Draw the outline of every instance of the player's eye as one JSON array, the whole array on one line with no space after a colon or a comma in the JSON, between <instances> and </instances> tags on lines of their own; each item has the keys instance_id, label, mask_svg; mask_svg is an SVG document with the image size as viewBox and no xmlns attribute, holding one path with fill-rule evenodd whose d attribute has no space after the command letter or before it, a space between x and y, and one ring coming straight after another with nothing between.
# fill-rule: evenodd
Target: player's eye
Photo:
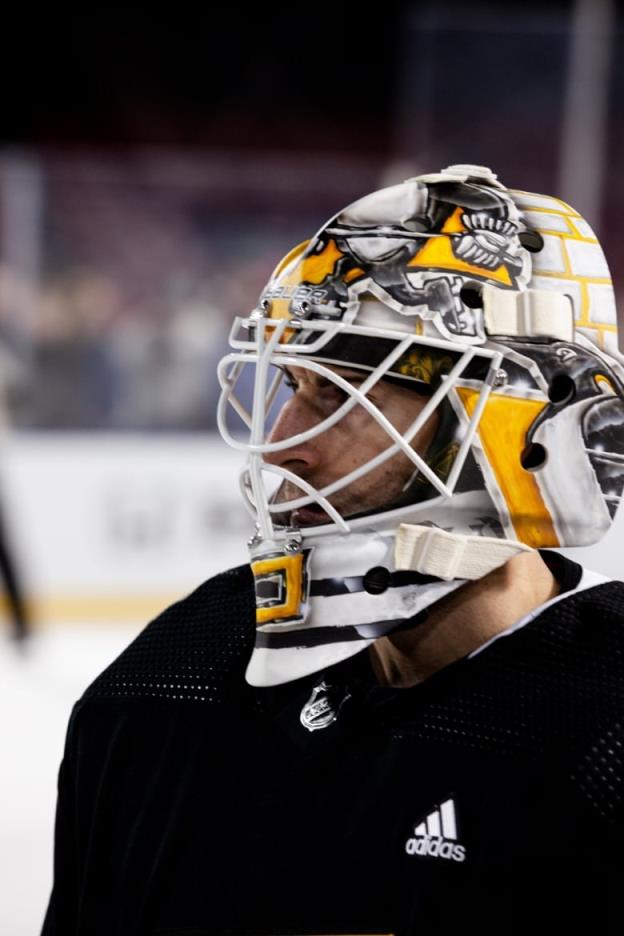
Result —
<instances>
[{"instance_id":1,"label":"player's eye","mask_svg":"<svg viewBox=\"0 0 624 936\"><path fill-rule=\"evenodd\" d=\"M284 385L294 392L298 389L298 383L294 378L288 371L284 370L283 373L283 381Z\"/></svg>"},{"instance_id":2,"label":"player's eye","mask_svg":"<svg viewBox=\"0 0 624 936\"><path fill-rule=\"evenodd\" d=\"M315 377L311 380L305 377L303 383L299 382L284 366L283 371L283 384L293 393L304 392L319 403L323 403L327 406L335 407L340 405L349 397L349 393L330 379L321 377ZM352 381L357 387L361 382L362 378L355 376ZM352 378L346 378L351 382Z\"/></svg>"}]
</instances>

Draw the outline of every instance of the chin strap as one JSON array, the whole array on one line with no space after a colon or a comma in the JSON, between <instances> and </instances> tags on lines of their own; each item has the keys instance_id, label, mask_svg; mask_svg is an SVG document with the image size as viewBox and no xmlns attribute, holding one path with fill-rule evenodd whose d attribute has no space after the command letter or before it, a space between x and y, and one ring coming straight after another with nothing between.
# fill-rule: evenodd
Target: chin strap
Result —
<instances>
[{"instance_id":1,"label":"chin strap","mask_svg":"<svg viewBox=\"0 0 624 936\"><path fill-rule=\"evenodd\" d=\"M395 543L395 568L400 571L414 571L448 581L455 579L477 580L502 565L521 552L532 552L532 548L520 542L492 537L474 536L449 533L439 528L421 525L401 524L397 531Z\"/></svg>"}]
</instances>

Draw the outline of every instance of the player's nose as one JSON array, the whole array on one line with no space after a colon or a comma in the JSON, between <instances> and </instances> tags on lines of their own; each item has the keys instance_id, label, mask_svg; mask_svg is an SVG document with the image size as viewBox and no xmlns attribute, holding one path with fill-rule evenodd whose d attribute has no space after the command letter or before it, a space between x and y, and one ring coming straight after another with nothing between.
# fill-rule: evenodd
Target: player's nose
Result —
<instances>
[{"instance_id":1,"label":"player's nose","mask_svg":"<svg viewBox=\"0 0 624 936\"><path fill-rule=\"evenodd\" d=\"M273 443L286 441L312 428L320 422L319 416L314 412L314 408L306 401L296 396L284 404L268 437L267 442ZM316 438L312 438L286 447L282 449L264 454L263 459L270 464L288 468L300 474L302 468L313 468L319 463L321 451Z\"/></svg>"}]
</instances>

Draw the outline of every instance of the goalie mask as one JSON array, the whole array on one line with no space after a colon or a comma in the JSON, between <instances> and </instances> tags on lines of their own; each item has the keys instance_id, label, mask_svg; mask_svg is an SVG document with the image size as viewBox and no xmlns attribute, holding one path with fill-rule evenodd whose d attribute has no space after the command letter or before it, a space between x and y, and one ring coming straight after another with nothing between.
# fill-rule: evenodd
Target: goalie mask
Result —
<instances>
[{"instance_id":1,"label":"goalie mask","mask_svg":"<svg viewBox=\"0 0 624 936\"><path fill-rule=\"evenodd\" d=\"M560 199L507 189L483 166L454 166L368 194L332 217L313 238L294 248L277 266L249 317L235 321L230 338L232 350L220 363L219 429L229 444L248 453L240 484L257 529L250 545L257 603L256 645L246 675L252 685L274 685L307 675L355 654L382 635L417 624L430 606L465 582L483 576L524 549L593 544L609 529L624 485L624 360L618 350L614 294L604 254L588 223Z\"/></svg>"}]
</instances>

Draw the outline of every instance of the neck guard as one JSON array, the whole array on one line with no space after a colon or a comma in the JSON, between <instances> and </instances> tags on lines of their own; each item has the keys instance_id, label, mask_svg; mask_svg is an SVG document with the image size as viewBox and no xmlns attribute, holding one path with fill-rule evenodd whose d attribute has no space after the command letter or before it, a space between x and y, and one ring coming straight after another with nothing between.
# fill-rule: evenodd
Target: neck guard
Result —
<instances>
[{"instance_id":1,"label":"neck guard","mask_svg":"<svg viewBox=\"0 0 624 936\"><path fill-rule=\"evenodd\" d=\"M249 545L256 592L256 643L245 675L248 683L257 687L278 685L307 676L357 654L381 636L418 625L425 618L427 609L468 581L480 578L528 547L521 543L490 537L468 536L448 533L436 526L402 524L398 530L372 530L305 538L295 529L283 540L270 541L254 538Z\"/></svg>"}]
</instances>

